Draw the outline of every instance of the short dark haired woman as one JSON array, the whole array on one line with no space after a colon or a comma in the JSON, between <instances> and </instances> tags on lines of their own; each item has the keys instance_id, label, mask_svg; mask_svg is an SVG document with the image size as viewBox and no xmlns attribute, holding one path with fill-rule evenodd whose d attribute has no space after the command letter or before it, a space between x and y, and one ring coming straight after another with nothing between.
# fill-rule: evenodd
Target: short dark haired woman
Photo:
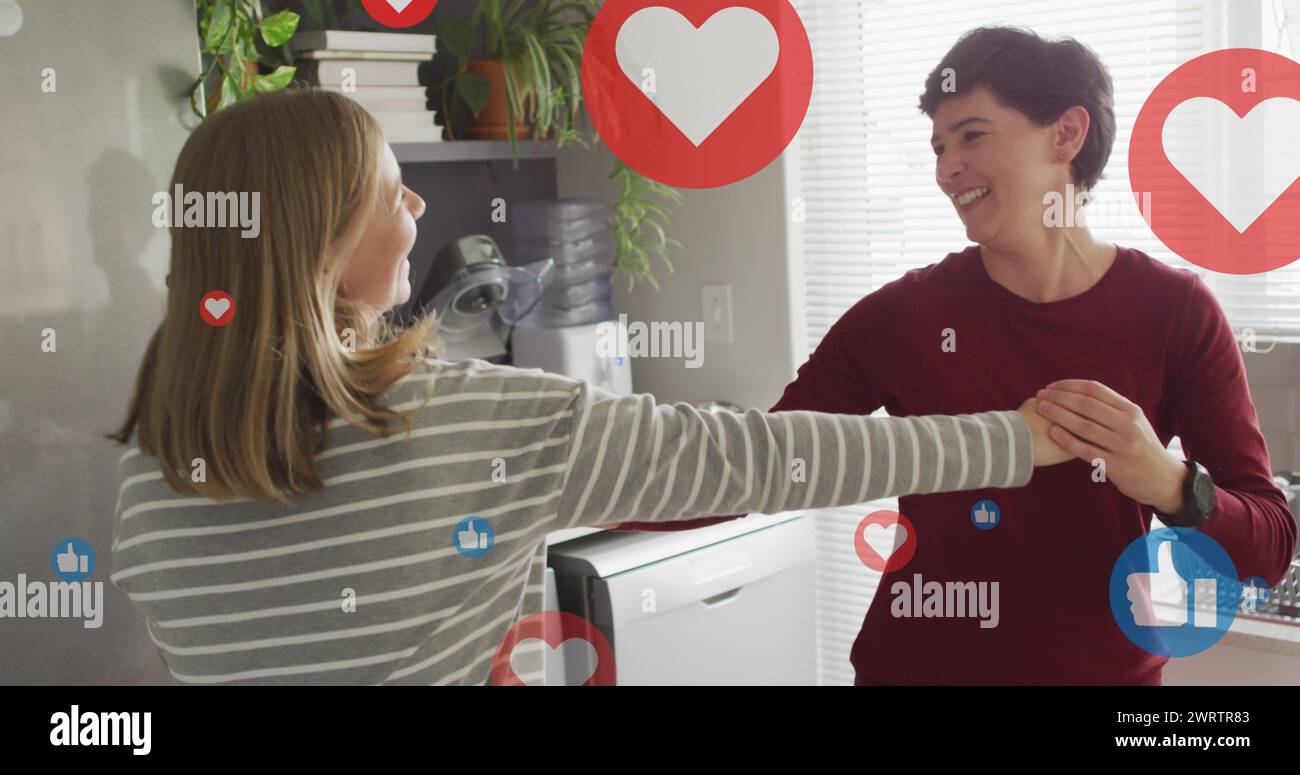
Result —
<instances>
[{"instance_id":1,"label":"short dark haired woman","mask_svg":"<svg viewBox=\"0 0 1300 775\"><path fill-rule=\"evenodd\" d=\"M1075 218L1062 225L1045 215L1045 201L1096 185L1110 155L1116 132L1111 79L1097 55L1077 40L1049 40L1015 27L981 27L962 36L927 78L919 106L932 120L936 181L975 244L898 279L859 301L834 325L773 410L803 409L868 414L883 406L894 416L965 411L974 406L1012 406L1043 383L1038 410L1053 423L1052 438L1078 459L1042 471L1026 489L904 496L899 509L919 530L914 556L905 567L884 573L851 654L859 683L1159 683L1168 653L1126 637L1119 621L1138 612L1111 602L1108 583L1121 551L1150 531L1153 510L1166 525L1198 529L1225 548L1241 577L1261 576L1271 585L1281 580L1295 549L1296 531L1283 495L1276 487L1232 331L1214 297L1194 273L1165 266L1137 250L1100 242ZM930 602L934 584L991 585L994 611L979 621ZM1181 438L1187 462L1165 448L1175 435Z\"/></svg>"}]
</instances>

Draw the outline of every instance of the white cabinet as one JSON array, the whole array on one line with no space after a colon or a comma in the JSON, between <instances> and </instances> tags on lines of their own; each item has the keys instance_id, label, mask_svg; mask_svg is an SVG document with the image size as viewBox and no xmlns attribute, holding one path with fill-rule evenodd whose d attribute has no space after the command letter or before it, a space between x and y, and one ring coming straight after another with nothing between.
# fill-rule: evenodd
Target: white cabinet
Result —
<instances>
[{"instance_id":1,"label":"white cabinet","mask_svg":"<svg viewBox=\"0 0 1300 775\"><path fill-rule=\"evenodd\" d=\"M549 549L549 564L555 573L559 608L583 616L602 630L614 649L618 685L814 684L816 680L816 626L812 536L809 521L795 514L756 516L695 530L672 533L605 533L571 540Z\"/></svg>"}]
</instances>

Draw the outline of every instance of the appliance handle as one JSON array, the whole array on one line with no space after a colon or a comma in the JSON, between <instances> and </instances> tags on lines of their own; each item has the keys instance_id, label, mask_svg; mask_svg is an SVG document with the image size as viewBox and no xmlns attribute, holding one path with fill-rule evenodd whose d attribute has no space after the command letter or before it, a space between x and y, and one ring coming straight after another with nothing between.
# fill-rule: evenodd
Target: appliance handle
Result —
<instances>
[{"instance_id":1,"label":"appliance handle","mask_svg":"<svg viewBox=\"0 0 1300 775\"><path fill-rule=\"evenodd\" d=\"M741 588L739 587L701 600L702 604L709 608L716 608L731 603L737 598Z\"/></svg>"}]
</instances>

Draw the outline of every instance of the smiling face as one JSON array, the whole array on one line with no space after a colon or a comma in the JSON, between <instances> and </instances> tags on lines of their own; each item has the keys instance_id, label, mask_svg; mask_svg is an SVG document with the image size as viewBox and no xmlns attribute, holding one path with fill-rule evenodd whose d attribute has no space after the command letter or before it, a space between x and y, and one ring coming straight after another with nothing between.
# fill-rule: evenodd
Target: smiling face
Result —
<instances>
[{"instance_id":1,"label":"smiling face","mask_svg":"<svg viewBox=\"0 0 1300 775\"><path fill-rule=\"evenodd\" d=\"M425 211L425 201L402 183L401 170L389 145L384 142L380 165L381 180L379 200L369 212L359 244L347 262L339 289L341 295L351 300L362 301L382 312L408 300L411 294L409 254L414 245L417 232L416 222Z\"/></svg>"},{"instance_id":2,"label":"smiling face","mask_svg":"<svg viewBox=\"0 0 1300 775\"><path fill-rule=\"evenodd\" d=\"M990 91L980 85L964 95L951 97L940 103L934 114L932 146L936 154L936 180L953 205L966 228L968 239L988 247L1006 247L1026 244L1044 227L1044 194L1051 190L1065 191L1075 148L1057 145L1062 136L1060 123L1040 127L1019 111L1002 105Z\"/></svg>"}]
</instances>

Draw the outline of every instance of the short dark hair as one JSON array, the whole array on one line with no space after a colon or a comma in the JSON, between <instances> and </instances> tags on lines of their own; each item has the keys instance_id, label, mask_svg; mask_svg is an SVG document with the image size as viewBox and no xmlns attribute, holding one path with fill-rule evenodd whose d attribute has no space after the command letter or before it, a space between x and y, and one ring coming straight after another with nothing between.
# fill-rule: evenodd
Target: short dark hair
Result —
<instances>
[{"instance_id":1,"label":"short dark hair","mask_svg":"<svg viewBox=\"0 0 1300 775\"><path fill-rule=\"evenodd\" d=\"M1070 107L1080 105L1088 111L1091 121L1083 146L1071 164L1075 182L1082 190L1090 190L1098 181L1111 153L1116 131L1111 77L1096 53L1073 38L1048 41L1028 29L1006 26L985 26L970 31L963 35L928 76L918 107L931 119L942 100L965 94L980 85L986 86L1004 106L1016 109L1041 126L1054 122ZM950 67L955 75L956 91L944 91L945 72Z\"/></svg>"}]
</instances>

